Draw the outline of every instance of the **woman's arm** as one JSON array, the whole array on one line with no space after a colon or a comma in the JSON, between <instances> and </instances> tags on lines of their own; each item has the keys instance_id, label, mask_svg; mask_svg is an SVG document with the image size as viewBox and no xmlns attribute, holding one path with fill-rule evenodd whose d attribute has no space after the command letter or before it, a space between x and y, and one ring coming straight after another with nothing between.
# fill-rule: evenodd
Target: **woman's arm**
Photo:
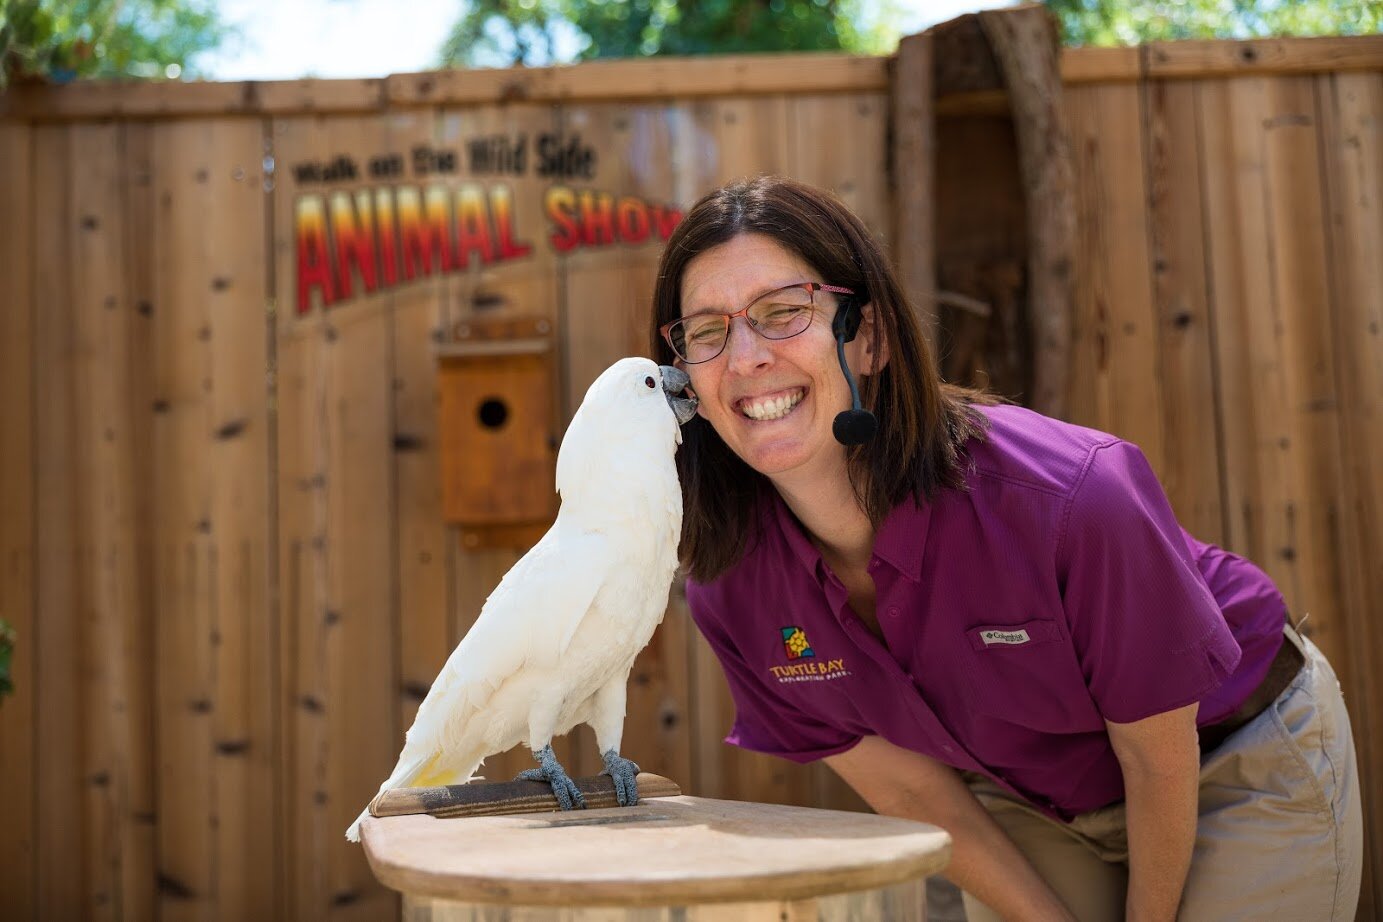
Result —
<instances>
[{"instance_id":1,"label":"woman's arm","mask_svg":"<svg viewBox=\"0 0 1383 922\"><path fill-rule=\"evenodd\" d=\"M1124 776L1130 874L1126 918L1132 922L1156 922L1175 919L1193 851L1198 813L1199 755L1196 728L1197 703L1127 724L1107 723L1110 738Z\"/></svg>"},{"instance_id":2,"label":"woman's arm","mask_svg":"<svg viewBox=\"0 0 1383 922\"><path fill-rule=\"evenodd\" d=\"M825 758L828 765L879 813L931 823L946 830L953 838L952 859L945 875L1008 920L1074 920L1073 916L965 785L954 769L926 756L896 746L879 737L867 736L849 751Z\"/></svg>"}]
</instances>

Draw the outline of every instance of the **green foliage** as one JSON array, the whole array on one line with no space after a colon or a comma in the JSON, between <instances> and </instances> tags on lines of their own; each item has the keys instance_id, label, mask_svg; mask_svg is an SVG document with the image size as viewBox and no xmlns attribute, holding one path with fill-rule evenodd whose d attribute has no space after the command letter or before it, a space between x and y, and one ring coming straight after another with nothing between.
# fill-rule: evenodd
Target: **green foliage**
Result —
<instances>
[{"instance_id":1,"label":"green foliage","mask_svg":"<svg viewBox=\"0 0 1383 922\"><path fill-rule=\"evenodd\" d=\"M1126 0L1044 0L1045 5L1058 17L1066 45L1129 45L1143 42L1191 39L1242 39L1275 36L1348 35L1383 32L1383 0L1151 0L1137 3Z\"/></svg>"},{"instance_id":2,"label":"green foliage","mask_svg":"<svg viewBox=\"0 0 1383 922\"><path fill-rule=\"evenodd\" d=\"M576 60L654 55L840 50L869 52L886 51L888 42L897 38L883 23L864 29L858 24L861 0L472 0L440 49L440 65L501 66L551 63L563 59L562 48L576 47Z\"/></svg>"},{"instance_id":3,"label":"green foliage","mask_svg":"<svg viewBox=\"0 0 1383 922\"><path fill-rule=\"evenodd\" d=\"M0 618L0 700L13 691L13 685L11 677L11 666L14 647L17 639L13 628L4 620Z\"/></svg>"},{"instance_id":4,"label":"green foliage","mask_svg":"<svg viewBox=\"0 0 1383 922\"><path fill-rule=\"evenodd\" d=\"M213 0L0 0L0 87L9 79L31 76L64 81L80 77L109 78L150 78L197 74L194 58L200 53L217 47L233 33L222 21Z\"/></svg>"}]
</instances>

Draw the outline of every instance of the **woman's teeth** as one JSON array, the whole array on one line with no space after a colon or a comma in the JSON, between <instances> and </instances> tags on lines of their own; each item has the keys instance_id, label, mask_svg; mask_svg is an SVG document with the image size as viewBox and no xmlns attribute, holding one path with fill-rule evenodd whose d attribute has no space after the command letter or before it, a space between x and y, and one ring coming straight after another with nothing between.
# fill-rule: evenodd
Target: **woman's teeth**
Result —
<instances>
[{"instance_id":1,"label":"woman's teeth","mask_svg":"<svg viewBox=\"0 0 1383 922\"><path fill-rule=\"evenodd\" d=\"M759 421L776 420L786 415L800 402L804 395L804 391L798 390L788 394L776 397L757 400L748 400L741 404L741 411L746 417Z\"/></svg>"}]
</instances>

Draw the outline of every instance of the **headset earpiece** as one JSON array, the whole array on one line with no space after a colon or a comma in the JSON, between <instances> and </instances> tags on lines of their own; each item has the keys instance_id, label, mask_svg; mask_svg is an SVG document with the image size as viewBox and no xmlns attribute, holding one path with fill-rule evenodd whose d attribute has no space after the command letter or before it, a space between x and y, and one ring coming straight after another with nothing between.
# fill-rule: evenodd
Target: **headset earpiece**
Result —
<instances>
[{"instance_id":1,"label":"headset earpiece","mask_svg":"<svg viewBox=\"0 0 1383 922\"><path fill-rule=\"evenodd\" d=\"M858 331L862 317L861 304L854 298L840 298L836 314L832 321L832 332L834 337L848 343L854 339Z\"/></svg>"},{"instance_id":2,"label":"headset earpiece","mask_svg":"<svg viewBox=\"0 0 1383 922\"><path fill-rule=\"evenodd\" d=\"M846 446L861 445L871 440L877 431L878 423L877 418L862 406L857 386L845 357L844 344L855 337L861 322L862 310L859 302L852 298L840 302L832 324L832 331L836 340L838 362L848 385L851 397L851 409L838 413L833 422L833 434L837 441Z\"/></svg>"}]
</instances>

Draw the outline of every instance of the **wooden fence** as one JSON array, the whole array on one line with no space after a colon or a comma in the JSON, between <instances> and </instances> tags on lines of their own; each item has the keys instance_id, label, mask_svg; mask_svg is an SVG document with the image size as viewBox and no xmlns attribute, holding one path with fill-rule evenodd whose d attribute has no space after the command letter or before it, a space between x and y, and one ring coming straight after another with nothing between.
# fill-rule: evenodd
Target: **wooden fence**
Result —
<instances>
[{"instance_id":1,"label":"wooden fence","mask_svg":"<svg viewBox=\"0 0 1383 922\"><path fill-rule=\"evenodd\" d=\"M409 75L374 81L73 88L12 96L0 128L0 271L7 282L0 319L0 613L18 628L17 694L0 705L0 789L8 792L0 849L0 905L6 918L395 918L396 904L341 833L391 767L420 697L517 551L464 549L440 515L435 349L459 321L494 310L547 315L558 331L565 414L610 358L643 350L641 322L664 224L708 187L735 176L772 170L835 189L886 240L896 235L887 151L891 100L888 60L809 56L605 64L540 71ZM1078 164L1080 222L1071 417L1135 439L1150 456L1187 527L1267 566L1342 674L1371 791L1383 776L1383 621L1383 411L1383 137L1383 43L1360 39L1183 45L1066 53L1067 115ZM829 772L744 753L721 744L732 710L722 679L678 598L632 677L625 753L700 795L857 808L859 802ZM967 261L1008 265L1023 246L1016 191L1002 172L1013 138L991 95L938 99L938 272ZM471 243L445 256L427 238L429 208L473 217ZM371 280L363 256L393 220L411 245ZM577 774L600 769L586 730L558 752ZM521 751L490 760L486 774L504 778L531 763ZM1365 801L1373 835L1383 828L1383 804ZM1361 918L1380 904L1368 890Z\"/></svg>"}]
</instances>

